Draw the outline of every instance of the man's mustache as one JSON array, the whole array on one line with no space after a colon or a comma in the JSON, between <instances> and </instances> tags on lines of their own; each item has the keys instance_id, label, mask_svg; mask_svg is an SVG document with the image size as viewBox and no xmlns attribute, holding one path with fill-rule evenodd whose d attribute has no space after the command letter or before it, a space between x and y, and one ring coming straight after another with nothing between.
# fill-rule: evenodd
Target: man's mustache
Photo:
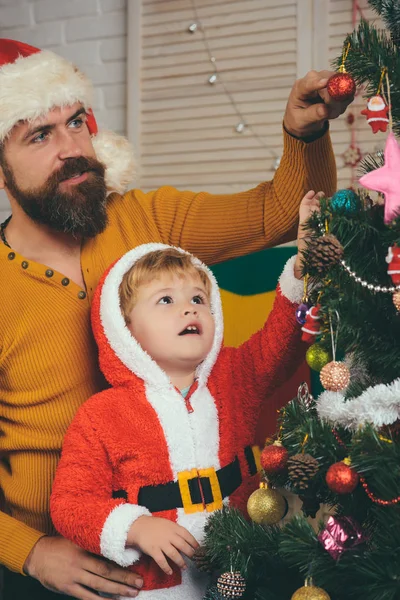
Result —
<instances>
[{"instance_id":1,"label":"man's mustache","mask_svg":"<svg viewBox=\"0 0 400 600\"><path fill-rule=\"evenodd\" d=\"M100 177L104 177L105 171L104 165L97 160L97 159L89 157L79 157L77 158L73 158L67 159L61 168L55 173L50 176L49 180L52 184L57 185L63 181L86 172L92 172Z\"/></svg>"}]
</instances>

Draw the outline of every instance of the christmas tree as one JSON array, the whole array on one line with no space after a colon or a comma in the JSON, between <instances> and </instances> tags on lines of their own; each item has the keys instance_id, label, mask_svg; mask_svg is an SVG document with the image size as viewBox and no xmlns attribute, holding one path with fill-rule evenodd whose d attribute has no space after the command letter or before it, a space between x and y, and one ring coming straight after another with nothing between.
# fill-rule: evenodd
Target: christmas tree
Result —
<instances>
[{"instance_id":1,"label":"christmas tree","mask_svg":"<svg viewBox=\"0 0 400 600\"><path fill-rule=\"evenodd\" d=\"M248 500L249 521L234 509L226 508L212 516L207 527L206 539L196 558L199 568L216 573L215 584L207 592L207 600L230 598L271 600L400 600L400 147L395 137L400 131L400 2L396 0L368 0L385 24L385 32L364 21L344 42L343 53L337 62L338 72L327 86L332 96L352 92L354 84L363 84L368 101L364 113L373 131L387 132L386 150L364 158L361 183L366 189L340 190L331 198L321 199L321 212L313 214L308 223L309 243L303 259L307 293L296 314L306 340L312 342L307 352L307 362L319 372L324 391L314 400L304 385L299 387L299 396L281 410L277 438L265 447L261 456L264 481ZM302 512L282 525L287 503L279 491L282 487L294 493L302 500ZM309 522L322 504L330 509L330 516L315 526ZM379 192L378 201L373 202L367 190Z\"/></svg>"}]
</instances>

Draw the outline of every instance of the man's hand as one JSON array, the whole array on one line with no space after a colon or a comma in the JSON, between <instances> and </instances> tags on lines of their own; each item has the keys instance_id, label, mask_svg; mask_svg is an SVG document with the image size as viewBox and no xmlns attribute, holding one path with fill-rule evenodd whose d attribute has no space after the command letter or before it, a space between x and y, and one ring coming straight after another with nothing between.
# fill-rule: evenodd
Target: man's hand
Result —
<instances>
[{"instance_id":1,"label":"man's hand","mask_svg":"<svg viewBox=\"0 0 400 600\"><path fill-rule=\"evenodd\" d=\"M352 102L353 98L344 102L339 102L330 97L326 88L327 82L330 76L335 73L332 71L323 70L325 71L311 71L304 77L296 81L290 93L284 117L284 126L289 133L297 137L302 138L307 137L319 132L323 127L326 120L334 119L341 115L346 109L348 105Z\"/></svg>"},{"instance_id":2,"label":"man's hand","mask_svg":"<svg viewBox=\"0 0 400 600\"><path fill-rule=\"evenodd\" d=\"M152 557L159 566L166 574L171 575L172 571L167 559L169 559L182 569L186 569L186 565L181 553L191 558L199 545L195 538L183 527L167 519L149 516L140 516L132 525L128 533L127 542L127 546L136 546L146 554Z\"/></svg>"},{"instance_id":3,"label":"man's hand","mask_svg":"<svg viewBox=\"0 0 400 600\"><path fill-rule=\"evenodd\" d=\"M297 240L298 242L298 251L294 268L294 274L297 279L301 279L302 275L302 254L306 247L307 232L304 228L304 225L314 211L319 212L320 208L319 202L320 198L324 196L323 192L314 193L311 189L303 198L300 205L299 214L299 223Z\"/></svg>"},{"instance_id":4,"label":"man's hand","mask_svg":"<svg viewBox=\"0 0 400 600\"><path fill-rule=\"evenodd\" d=\"M99 596L95 591L115 596L136 597L140 588L143 583L141 578L133 572L113 565L98 557L93 556L64 538L60 537L46 537L40 539L36 544L29 555L24 566L25 573L39 580L44 587L54 592L65 594L81 600L98 600Z\"/></svg>"}]
</instances>

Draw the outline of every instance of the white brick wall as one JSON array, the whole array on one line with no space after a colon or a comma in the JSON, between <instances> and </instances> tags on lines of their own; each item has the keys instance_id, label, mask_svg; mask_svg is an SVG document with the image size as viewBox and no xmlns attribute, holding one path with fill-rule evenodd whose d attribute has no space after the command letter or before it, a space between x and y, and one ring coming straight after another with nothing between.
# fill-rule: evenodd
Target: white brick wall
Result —
<instances>
[{"instance_id":1,"label":"white brick wall","mask_svg":"<svg viewBox=\"0 0 400 600\"><path fill-rule=\"evenodd\" d=\"M121 133L126 132L126 46L127 0L0 0L0 37L16 39L38 47L52 50L74 62L91 78L95 86L94 109L99 126L109 128ZM0 194L0 223L10 212L5 194Z\"/></svg>"}]
</instances>

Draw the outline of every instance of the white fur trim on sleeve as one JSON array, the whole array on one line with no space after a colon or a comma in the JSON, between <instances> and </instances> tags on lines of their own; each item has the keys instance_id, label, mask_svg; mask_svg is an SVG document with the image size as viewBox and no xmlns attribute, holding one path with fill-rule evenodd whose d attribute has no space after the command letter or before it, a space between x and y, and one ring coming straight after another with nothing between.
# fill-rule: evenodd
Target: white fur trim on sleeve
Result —
<instances>
[{"instance_id":1,"label":"white fur trim on sleeve","mask_svg":"<svg viewBox=\"0 0 400 600\"><path fill-rule=\"evenodd\" d=\"M142 515L151 516L147 508L138 505L128 504L121 504L114 508L105 521L100 538L100 549L101 553L104 557L113 561L123 567L127 567L131 565L139 559L141 555L141 551L131 548L126 548L126 542L128 533L131 526Z\"/></svg>"},{"instance_id":2,"label":"white fur trim on sleeve","mask_svg":"<svg viewBox=\"0 0 400 600\"><path fill-rule=\"evenodd\" d=\"M296 260L297 255L293 255L287 262L281 275L279 279L279 283L282 294L289 300L294 303L300 303L302 299L304 291L304 283L302 279L297 279L294 275L294 267Z\"/></svg>"}]
</instances>

